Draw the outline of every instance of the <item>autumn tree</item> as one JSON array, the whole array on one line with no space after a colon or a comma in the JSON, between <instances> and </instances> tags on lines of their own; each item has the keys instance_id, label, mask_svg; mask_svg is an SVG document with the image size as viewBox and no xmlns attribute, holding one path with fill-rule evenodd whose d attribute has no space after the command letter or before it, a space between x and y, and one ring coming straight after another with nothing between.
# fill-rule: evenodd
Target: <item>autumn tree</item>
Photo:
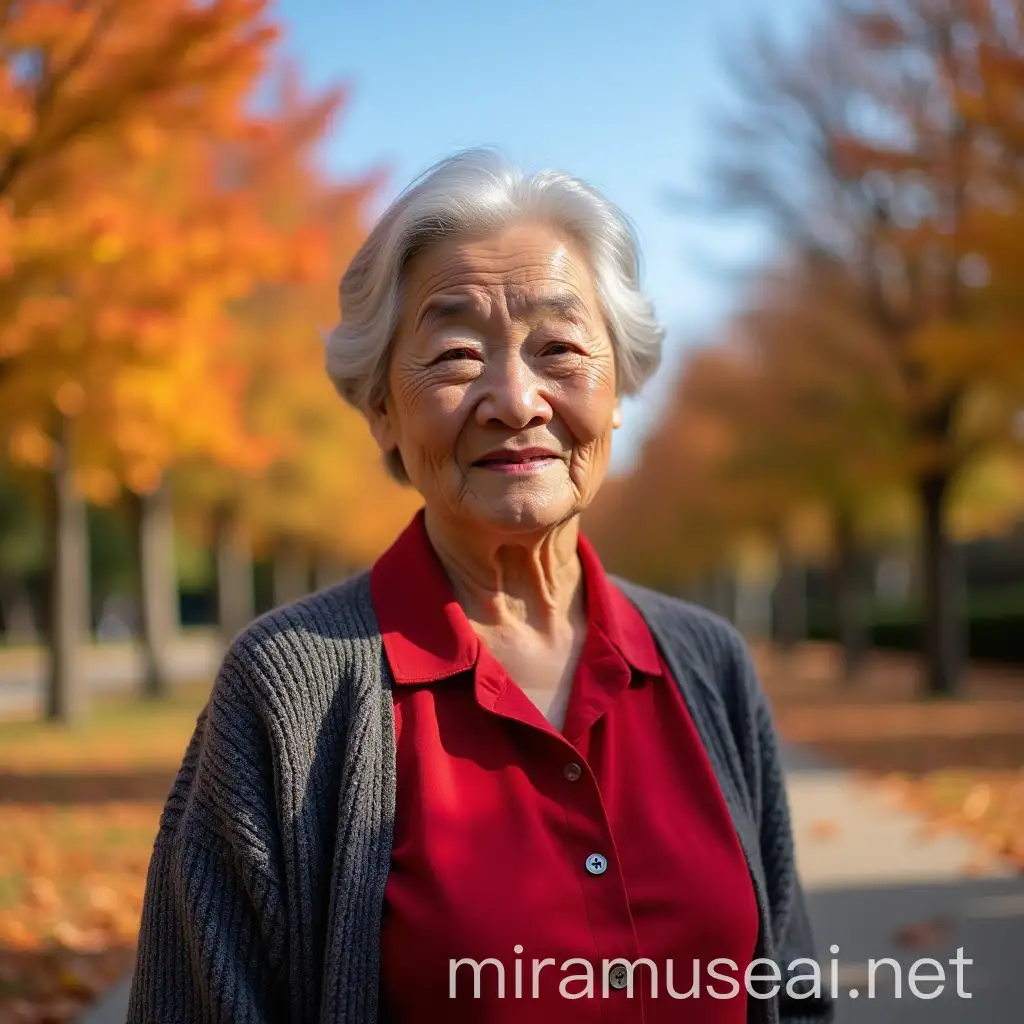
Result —
<instances>
[{"instance_id":1,"label":"autumn tree","mask_svg":"<svg viewBox=\"0 0 1024 1024\"><path fill-rule=\"evenodd\" d=\"M303 595L315 578L365 565L390 541L417 503L413 493L386 478L380 454L361 416L342 402L324 372L324 335L337 318L337 280L364 238L380 174L349 182L333 181L322 169L318 149L345 105L343 90L306 96L295 68L283 64L276 75L264 130L233 154L233 172L253 194L264 217L279 230L303 239L304 276L286 284L268 282L231 307L236 333L235 359L248 368L242 406L247 431L273 441L273 456L260 474L224 472L220 464L193 463L182 477L182 493L195 509L209 509L220 569L221 625L227 638L241 628L252 613L252 555L259 551L274 563L274 603L282 604Z\"/></svg>"},{"instance_id":2,"label":"autumn tree","mask_svg":"<svg viewBox=\"0 0 1024 1024\"><path fill-rule=\"evenodd\" d=\"M889 366L884 346L856 305L856 294L843 265L818 253L794 252L755 278L719 340L687 357L669 407L642 452L636 471L621 482L620 510L603 529L621 529L635 552L637 536L675 571L704 576L707 594L722 612L721 571L753 542L772 554L776 567L775 601L776 637L785 649L805 637L805 562L828 557L833 563L838 620L848 674L853 675L866 646L865 549L883 497L898 487L906 471L907 446L903 435L901 382Z\"/></svg>"},{"instance_id":3,"label":"autumn tree","mask_svg":"<svg viewBox=\"0 0 1024 1024\"><path fill-rule=\"evenodd\" d=\"M735 441L718 474L738 500L748 503L775 550L778 564L777 638L789 647L805 636L803 563L808 557L827 558L832 564L837 621L848 675L853 675L866 646L865 548L885 498L898 488L906 472L907 446L902 423L903 388L889 364L880 338L858 309L844 266L820 254L797 254L759 277L730 329L729 342L738 352L727 373L692 382L686 400L727 424Z\"/></svg>"},{"instance_id":4,"label":"autumn tree","mask_svg":"<svg viewBox=\"0 0 1024 1024\"><path fill-rule=\"evenodd\" d=\"M1020 26L1004 22L1005 4L904 3L873 17L850 13L849 23L859 31L876 72L877 92L897 127L894 138L837 137L834 141L837 173L843 184L874 193L871 227L865 235L865 280L868 305L888 339L914 398L907 420L919 444L913 478L921 512L925 610L925 647L931 693L953 693L964 651L958 590L960 585L949 523L957 478L1009 432L1014 402L1022 396L1001 374L1018 343L1007 329L1004 305L985 281L993 266L1001 274L998 243L1007 229L1018 232L1024 224L1018 194L1010 198L1015 214L1007 223L999 127L971 117L972 100L989 92L992 77L986 51L1019 52Z\"/></svg>"},{"instance_id":5,"label":"autumn tree","mask_svg":"<svg viewBox=\"0 0 1024 1024\"><path fill-rule=\"evenodd\" d=\"M207 345L216 350L223 301L244 293L277 254L238 193L226 187L217 172L218 141L234 139L246 129L244 106L275 33L266 18L263 0L158 1L100 0L85 5L37 0L11 6L0 25L3 50L0 142L0 257L9 270L0 286L0 424L11 458L49 474L52 534L51 671L46 713L52 718L71 719L82 709L82 694L76 682L77 647L87 626L87 556L83 498L110 498L121 484L143 497L157 492L167 464L190 446L231 447L230 388L222 391L208 372ZM191 402L211 403L190 422L179 413Z\"/></svg>"},{"instance_id":6,"label":"autumn tree","mask_svg":"<svg viewBox=\"0 0 1024 1024\"><path fill-rule=\"evenodd\" d=\"M904 389L903 422L911 448L907 474L920 510L924 598L926 683L931 694L954 691L965 651L949 515L957 477L1009 433L1012 407L1020 401L1015 339L1013 301L1008 299L1006 258L1021 230L1017 164L1009 158L1018 137L1021 37L1019 13L1002 3L925 0L834 4L798 47L788 49L761 38L734 66L741 101L738 116L729 123L712 189L718 201L768 214L785 238L842 262L858 288L860 305L886 346L890 364Z\"/></svg>"},{"instance_id":7,"label":"autumn tree","mask_svg":"<svg viewBox=\"0 0 1024 1024\"><path fill-rule=\"evenodd\" d=\"M718 344L692 347L687 353L663 415L643 444L631 472L607 481L583 521L612 569L670 591L677 591L682 581L711 577L731 556L737 538L753 525L747 506L730 499L718 481L719 471L733 449L735 435L731 425L720 414L689 399L704 382L732 375L736 353Z\"/></svg>"}]
</instances>

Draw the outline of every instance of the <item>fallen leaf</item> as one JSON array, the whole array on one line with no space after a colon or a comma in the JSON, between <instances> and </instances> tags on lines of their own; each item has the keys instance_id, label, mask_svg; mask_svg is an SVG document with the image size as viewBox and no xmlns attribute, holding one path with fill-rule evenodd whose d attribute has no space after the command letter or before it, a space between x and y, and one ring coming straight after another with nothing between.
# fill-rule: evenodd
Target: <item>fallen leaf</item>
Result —
<instances>
[{"instance_id":1,"label":"fallen leaf","mask_svg":"<svg viewBox=\"0 0 1024 1024\"><path fill-rule=\"evenodd\" d=\"M838 822L833 819L818 819L811 823L809 829L809 833L813 839L820 841L827 840L835 837L839 833L840 829Z\"/></svg>"},{"instance_id":2,"label":"fallen leaf","mask_svg":"<svg viewBox=\"0 0 1024 1024\"><path fill-rule=\"evenodd\" d=\"M991 862L988 857L979 854L966 861L961 868L961 874L966 877L975 877L984 876L990 873L991 869Z\"/></svg>"},{"instance_id":3,"label":"fallen leaf","mask_svg":"<svg viewBox=\"0 0 1024 1024\"><path fill-rule=\"evenodd\" d=\"M94 1000L104 986L82 965L64 967L59 973L57 979L58 989L67 996L87 1000Z\"/></svg>"},{"instance_id":4,"label":"fallen leaf","mask_svg":"<svg viewBox=\"0 0 1024 1024\"><path fill-rule=\"evenodd\" d=\"M993 796L992 787L986 784L979 784L972 789L963 804L963 815L968 821L973 822L980 820L991 805Z\"/></svg>"},{"instance_id":5,"label":"fallen leaf","mask_svg":"<svg viewBox=\"0 0 1024 1024\"><path fill-rule=\"evenodd\" d=\"M950 935L952 928L952 923L948 918L939 916L931 919L906 925L895 932L893 938L898 945L910 948L918 948L937 945L945 940Z\"/></svg>"},{"instance_id":6,"label":"fallen leaf","mask_svg":"<svg viewBox=\"0 0 1024 1024\"><path fill-rule=\"evenodd\" d=\"M28 880L26 885L28 901L33 906L46 910L51 910L60 905L61 899L56 885L49 877L34 876Z\"/></svg>"}]
</instances>

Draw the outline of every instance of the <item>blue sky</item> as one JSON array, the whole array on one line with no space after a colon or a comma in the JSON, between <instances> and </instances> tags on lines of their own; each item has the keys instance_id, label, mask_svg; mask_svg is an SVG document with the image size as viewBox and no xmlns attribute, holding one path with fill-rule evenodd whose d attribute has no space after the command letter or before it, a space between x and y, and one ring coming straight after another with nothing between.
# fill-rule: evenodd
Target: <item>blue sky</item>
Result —
<instances>
[{"instance_id":1,"label":"blue sky","mask_svg":"<svg viewBox=\"0 0 1024 1024\"><path fill-rule=\"evenodd\" d=\"M391 173L381 200L386 201L431 163L464 146L495 144L528 169L553 166L585 178L623 208L636 226L643 250L646 288L668 330L665 366L642 398L627 405L614 463L624 468L658 412L685 346L706 337L727 311L735 293L719 267L756 254L760 236L753 225L738 221L704 220L672 210L666 199L669 189L698 185L711 157L714 109L729 89L720 52L756 19L765 19L787 31L799 31L810 0L588 0L527 0L498 4L468 0L384 0L347 4L332 0L277 0L276 10L285 27L285 51L297 59L309 88L344 82L350 87L350 102L324 153L333 171L358 173L385 164Z\"/></svg>"}]
</instances>

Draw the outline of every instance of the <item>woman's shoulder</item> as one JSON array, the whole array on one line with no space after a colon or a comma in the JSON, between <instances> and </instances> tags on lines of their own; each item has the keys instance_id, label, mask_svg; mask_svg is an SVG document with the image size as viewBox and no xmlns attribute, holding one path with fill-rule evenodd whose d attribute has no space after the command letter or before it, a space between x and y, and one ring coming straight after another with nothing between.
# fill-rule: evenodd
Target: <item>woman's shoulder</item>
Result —
<instances>
[{"instance_id":1,"label":"woman's shoulder","mask_svg":"<svg viewBox=\"0 0 1024 1024\"><path fill-rule=\"evenodd\" d=\"M690 699L689 704L705 736L716 731L726 743L713 748L740 768L739 774L753 807L760 807L766 786L769 799L775 800L783 790L778 748L769 698L762 685L752 651L739 629L725 617L694 603L616 577L615 582L642 613L676 681ZM716 760L716 769L723 770L724 763Z\"/></svg>"},{"instance_id":2,"label":"woman's shoulder","mask_svg":"<svg viewBox=\"0 0 1024 1024\"><path fill-rule=\"evenodd\" d=\"M613 575L612 580L640 611L656 639L667 651L670 660L693 673L720 696L730 701L742 700L743 704L760 697L760 686L749 645L738 628L722 615L686 600Z\"/></svg>"},{"instance_id":3,"label":"woman's shoulder","mask_svg":"<svg viewBox=\"0 0 1024 1024\"><path fill-rule=\"evenodd\" d=\"M367 579L359 575L261 615L234 637L221 659L208 700L202 708L160 821L160 842L186 837L223 849L225 844L254 871L277 882L280 873L278 835L285 822L315 821L324 815L323 794L333 792L350 734L358 732L372 710L374 683L380 680L382 658L373 654L375 624Z\"/></svg>"},{"instance_id":4,"label":"woman's shoulder","mask_svg":"<svg viewBox=\"0 0 1024 1024\"><path fill-rule=\"evenodd\" d=\"M250 700L255 701L264 712L295 712L296 703L322 709L329 706L339 687L347 685L358 676L363 682L380 671L380 636L370 592L368 570L261 614L233 638L223 658L218 679L230 676L240 681Z\"/></svg>"},{"instance_id":5,"label":"woman's shoulder","mask_svg":"<svg viewBox=\"0 0 1024 1024\"><path fill-rule=\"evenodd\" d=\"M711 662L736 656L737 648L745 649L746 643L738 629L725 617L705 607L676 596L634 582L618 576L611 576L612 581L635 605L647 621L661 632L677 637L685 643L690 654Z\"/></svg>"}]
</instances>

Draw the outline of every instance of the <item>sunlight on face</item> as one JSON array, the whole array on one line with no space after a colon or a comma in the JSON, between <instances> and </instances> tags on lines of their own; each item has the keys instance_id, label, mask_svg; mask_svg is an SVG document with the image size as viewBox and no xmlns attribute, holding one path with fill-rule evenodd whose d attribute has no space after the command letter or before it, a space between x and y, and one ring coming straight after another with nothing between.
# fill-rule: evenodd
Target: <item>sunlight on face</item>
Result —
<instances>
[{"instance_id":1,"label":"sunlight on face","mask_svg":"<svg viewBox=\"0 0 1024 1024\"><path fill-rule=\"evenodd\" d=\"M520 223L493 234L449 239L418 254L406 270L404 303L391 358L387 406L370 418L375 435L383 450L398 449L410 479L434 514L475 526L506 531L541 531L571 517L589 504L604 478L610 455L612 429L619 424L614 353L587 262L573 240L544 224Z\"/></svg>"}]
</instances>

